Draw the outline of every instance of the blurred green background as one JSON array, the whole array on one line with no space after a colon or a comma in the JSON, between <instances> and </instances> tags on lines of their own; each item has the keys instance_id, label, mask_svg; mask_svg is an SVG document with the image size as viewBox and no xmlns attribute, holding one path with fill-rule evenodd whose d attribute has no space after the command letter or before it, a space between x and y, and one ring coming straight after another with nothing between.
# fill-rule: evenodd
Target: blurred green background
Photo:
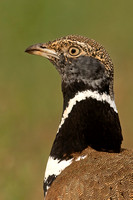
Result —
<instances>
[{"instance_id":1,"label":"blurred green background","mask_svg":"<svg viewBox=\"0 0 133 200\"><path fill-rule=\"evenodd\" d=\"M28 46L36 43L45 42L70 34L80 34L94 39L103 44L110 54L115 65L115 97L117 106L119 113L123 131L124 138L123 147L133 148L133 144L133 85L133 0L113 0L109 1L105 0L98 1L88 0L69 0L65 1L59 0L54 1L50 0L27 1L13 0L1 0L0 3L0 200L30 200L43 199L43 194L42 185L45 167L49 152L57 130L62 110L62 97L60 89L60 78L54 67L45 59L41 57L29 55L23 52Z\"/></svg>"}]
</instances>

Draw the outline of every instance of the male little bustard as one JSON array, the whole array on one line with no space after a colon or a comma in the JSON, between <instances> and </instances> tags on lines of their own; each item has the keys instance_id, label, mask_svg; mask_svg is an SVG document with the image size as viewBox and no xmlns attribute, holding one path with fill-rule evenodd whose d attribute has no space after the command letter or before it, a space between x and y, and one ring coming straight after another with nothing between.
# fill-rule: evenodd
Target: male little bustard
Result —
<instances>
[{"instance_id":1,"label":"male little bustard","mask_svg":"<svg viewBox=\"0 0 133 200\"><path fill-rule=\"evenodd\" d=\"M33 45L26 49L28 53L42 56L48 58L55 66L62 78L62 89L64 100L62 117L56 137L51 150L46 169L44 181L44 194L46 200L102 200L133 199L133 151L121 149L122 136L120 123L114 99L113 84L113 64L109 56L104 47L99 44L95 41L81 36L70 36L72 35L46 43Z\"/></svg>"}]
</instances>

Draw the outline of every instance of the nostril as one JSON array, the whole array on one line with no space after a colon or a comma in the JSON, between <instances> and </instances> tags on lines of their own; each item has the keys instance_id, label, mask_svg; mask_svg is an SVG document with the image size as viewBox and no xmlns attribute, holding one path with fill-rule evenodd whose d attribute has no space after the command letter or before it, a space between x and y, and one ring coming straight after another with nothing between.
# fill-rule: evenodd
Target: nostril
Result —
<instances>
[{"instance_id":1,"label":"nostril","mask_svg":"<svg viewBox=\"0 0 133 200\"><path fill-rule=\"evenodd\" d=\"M45 49L47 47L43 45L40 45L40 49L41 48Z\"/></svg>"}]
</instances>

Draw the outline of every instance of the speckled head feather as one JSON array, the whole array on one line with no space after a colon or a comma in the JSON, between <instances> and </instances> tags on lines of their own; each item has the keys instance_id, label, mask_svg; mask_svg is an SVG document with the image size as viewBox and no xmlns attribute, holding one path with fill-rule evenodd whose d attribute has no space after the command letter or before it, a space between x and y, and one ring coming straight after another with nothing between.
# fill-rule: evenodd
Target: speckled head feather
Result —
<instances>
[{"instance_id":1,"label":"speckled head feather","mask_svg":"<svg viewBox=\"0 0 133 200\"><path fill-rule=\"evenodd\" d=\"M93 89L98 90L100 86L101 87L103 88L108 86L109 93L112 99L114 98L113 87L113 64L111 59L109 55L102 45L101 45L94 40L82 36L71 35L64 37L45 43L34 45L30 47L26 50L28 53L40 55L48 58L56 67L62 78L62 82L63 82L67 85L68 85L75 82L81 82L81 78L82 76L82 80L85 84L92 85L90 89L95 88ZM105 78L107 83L106 86L102 86L105 85ZM84 68L84 66L89 66L88 68ZM94 78L93 79L93 74L96 74ZM97 64L97 68L95 67ZM91 69L90 71L90 67L91 65Z\"/></svg>"},{"instance_id":2,"label":"speckled head feather","mask_svg":"<svg viewBox=\"0 0 133 200\"><path fill-rule=\"evenodd\" d=\"M109 71L110 74L111 72L113 77L113 64L111 59L108 53L103 46L94 40L83 36L74 35L70 35L68 36L59 38L53 41L51 41L47 43L48 45L51 49L55 49L57 51L61 51L62 47L63 48L69 47L73 45L77 45L81 47L84 52L86 52L86 54L97 59L102 62L105 66L106 70Z\"/></svg>"}]
</instances>

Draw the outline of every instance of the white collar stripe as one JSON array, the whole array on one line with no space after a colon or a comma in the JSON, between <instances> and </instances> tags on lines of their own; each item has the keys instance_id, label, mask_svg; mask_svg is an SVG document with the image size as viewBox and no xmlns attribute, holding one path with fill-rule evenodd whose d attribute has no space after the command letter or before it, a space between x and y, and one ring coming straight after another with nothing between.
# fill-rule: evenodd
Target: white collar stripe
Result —
<instances>
[{"instance_id":1,"label":"white collar stripe","mask_svg":"<svg viewBox=\"0 0 133 200\"><path fill-rule=\"evenodd\" d=\"M104 94L106 93L100 94L96 91L95 91L85 90L87 91L79 92L73 97L75 98L70 99L69 104L68 102L68 106L65 110L62 117L61 122L59 126L58 132L59 130L64 123L66 118L68 118L68 116L70 113L74 105L76 105L76 102L79 102L88 98L96 99L97 101L106 102L110 105L111 109L112 107L117 114L117 109L115 103L115 101L110 98L110 95Z\"/></svg>"}]
</instances>

